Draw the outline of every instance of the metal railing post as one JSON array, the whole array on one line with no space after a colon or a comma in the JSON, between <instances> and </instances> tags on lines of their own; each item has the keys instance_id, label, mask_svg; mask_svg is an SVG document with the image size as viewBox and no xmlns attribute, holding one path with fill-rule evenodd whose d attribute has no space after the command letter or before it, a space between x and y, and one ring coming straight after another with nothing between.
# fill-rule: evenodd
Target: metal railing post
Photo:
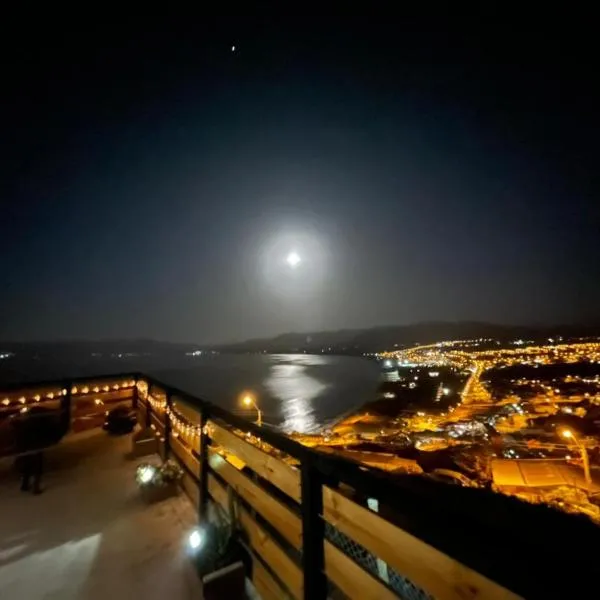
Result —
<instances>
[{"instance_id":1,"label":"metal railing post","mask_svg":"<svg viewBox=\"0 0 600 600\"><path fill-rule=\"evenodd\" d=\"M302 565L304 581L304 598L312 600L325 600L327 596L327 581L324 571L324 521L322 517L323 511L322 480L319 471L313 466L311 457L309 453L301 461L301 509L303 542L302 553Z\"/></svg>"},{"instance_id":2,"label":"metal railing post","mask_svg":"<svg viewBox=\"0 0 600 600\"><path fill-rule=\"evenodd\" d=\"M209 437L206 428L209 418L208 407L202 404L200 415L199 457L200 463L199 494L199 517L200 521L204 521L207 517L208 503L208 455Z\"/></svg>"},{"instance_id":3,"label":"metal railing post","mask_svg":"<svg viewBox=\"0 0 600 600\"><path fill-rule=\"evenodd\" d=\"M145 423L146 428L150 428L151 424L151 416L153 409L150 403L151 387L150 382L147 383L146 398L144 399L145 403L145 409L146 425Z\"/></svg>"}]
</instances>

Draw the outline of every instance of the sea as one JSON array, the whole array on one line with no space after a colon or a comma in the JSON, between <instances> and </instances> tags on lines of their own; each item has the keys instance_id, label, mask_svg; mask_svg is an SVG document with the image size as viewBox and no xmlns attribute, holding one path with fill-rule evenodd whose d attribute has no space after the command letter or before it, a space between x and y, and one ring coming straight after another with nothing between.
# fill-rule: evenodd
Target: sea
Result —
<instances>
[{"instance_id":1,"label":"sea","mask_svg":"<svg viewBox=\"0 0 600 600\"><path fill-rule=\"evenodd\" d=\"M300 354L246 355L218 354L198 357L194 365L183 368L152 370L150 374L167 383L237 414L251 418L257 413L254 409L249 409L242 404L241 399L245 394L251 394L262 412L263 422L287 432L315 433L331 425L344 416L376 397L377 389L381 379L381 371L374 361L358 357Z\"/></svg>"}]
</instances>

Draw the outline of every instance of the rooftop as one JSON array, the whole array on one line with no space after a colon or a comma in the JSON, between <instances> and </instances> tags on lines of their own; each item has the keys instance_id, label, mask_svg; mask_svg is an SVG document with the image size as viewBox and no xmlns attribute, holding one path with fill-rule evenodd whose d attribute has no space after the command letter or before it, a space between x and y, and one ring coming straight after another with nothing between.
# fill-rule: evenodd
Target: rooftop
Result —
<instances>
[{"instance_id":1,"label":"rooftop","mask_svg":"<svg viewBox=\"0 0 600 600\"><path fill-rule=\"evenodd\" d=\"M140 497L135 480L135 471L138 464L149 459L126 460L131 442L129 436L114 438L97 431L79 435L46 451L46 466L43 480L44 494L37 496L20 491L18 477L9 458L0 461L0 577L3 598L54 599L68 600L78 598L112 600L136 598L200 598L199 580L186 556L182 542L197 519L191 504L185 495L147 506Z\"/></svg>"},{"instance_id":2,"label":"rooftop","mask_svg":"<svg viewBox=\"0 0 600 600\"><path fill-rule=\"evenodd\" d=\"M570 465L561 460L551 459L493 459L491 465L494 483L498 486L523 487L537 488L563 486L571 486L586 490L588 487L581 469ZM595 493L600 492L600 485L594 481L591 485L590 491Z\"/></svg>"}]
</instances>

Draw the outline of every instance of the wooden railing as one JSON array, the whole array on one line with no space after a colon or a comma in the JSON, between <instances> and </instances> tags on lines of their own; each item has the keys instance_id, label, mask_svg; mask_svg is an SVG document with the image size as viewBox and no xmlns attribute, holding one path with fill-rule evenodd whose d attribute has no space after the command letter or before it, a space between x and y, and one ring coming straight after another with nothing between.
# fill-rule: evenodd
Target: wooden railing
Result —
<instances>
[{"instance_id":1,"label":"wooden railing","mask_svg":"<svg viewBox=\"0 0 600 600\"><path fill-rule=\"evenodd\" d=\"M253 580L262 598L325 598L335 587L349 598L394 598L400 590L390 587L390 569L398 570L417 587L436 597L457 599L472 598L505 598L518 597L494 582L455 561L390 523L339 490L340 481L329 468L323 469L328 460L286 437L224 412L217 407L203 404L148 378L138 383L138 420L153 429L159 441L159 452L162 456L176 459L185 471L183 486L203 517L207 517L207 502L213 501L241 527L254 558ZM367 570L352 558L354 544L356 558L366 551L379 559L383 578ZM337 540L347 540L345 548L327 539L326 524L338 531Z\"/></svg>"},{"instance_id":2,"label":"wooden railing","mask_svg":"<svg viewBox=\"0 0 600 600\"><path fill-rule=\"evenodd\" d=\"M32 418L36 416L49 415L55 416L60 425L63 435L69 432L77 433L103 426L107 411L122 405L130 407L137 392L136 388L137 374L126 373L113 375L93 377L82 377L64 380L41 382L9 387L0 392L0 456L10 455L18 450L11 425L13 418Z\"/></svg>"},{"instance_id":3,"label":"wooden railing","mask_svg":"<svg viewBox=\"0 0 600 600\"><path fill-rule=\"evenodd\" d=\"M573 597L594 586L593 542L598 540L595 526L583 521L482 490L439 484L417 476L393 476L329 454L323 455L271 429L257 425L148 376L137 374L118 376L137 385L132 399L138 410L138 423L155 434L160 456L178 461L184 471L182 487L197 509L201 522L218 514L235 522L252 557L252 581L263 599L385 598L437 598L450 600ZM589 549L589 555L573 552L573 545Z\"/></svg>"}]
</instances>

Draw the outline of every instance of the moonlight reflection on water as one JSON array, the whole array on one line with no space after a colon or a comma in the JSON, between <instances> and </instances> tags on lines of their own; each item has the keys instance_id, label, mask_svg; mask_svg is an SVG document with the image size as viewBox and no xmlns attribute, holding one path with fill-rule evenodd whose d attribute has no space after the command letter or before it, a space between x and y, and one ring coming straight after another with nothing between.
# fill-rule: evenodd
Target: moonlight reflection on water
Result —
<instances>
[{"instance_id":1,"label":"moonlight reflection on water","mask_svg":"<svg viewBox=\"0 0 600 600\"><path fill-rule=\"evenodd\" d=\"M281 401L281 413L283 417L283 421L280 426L286 432L312 433L317 431L320 426L316 418L316 409L313 402L326 391L328 386L309 375L309 367L325 364L324 360L319 356L297 357L295 363L275 364L271 367L268 377L264 380L264 385L272 397Z\"/></svg>"}]
</instances>

